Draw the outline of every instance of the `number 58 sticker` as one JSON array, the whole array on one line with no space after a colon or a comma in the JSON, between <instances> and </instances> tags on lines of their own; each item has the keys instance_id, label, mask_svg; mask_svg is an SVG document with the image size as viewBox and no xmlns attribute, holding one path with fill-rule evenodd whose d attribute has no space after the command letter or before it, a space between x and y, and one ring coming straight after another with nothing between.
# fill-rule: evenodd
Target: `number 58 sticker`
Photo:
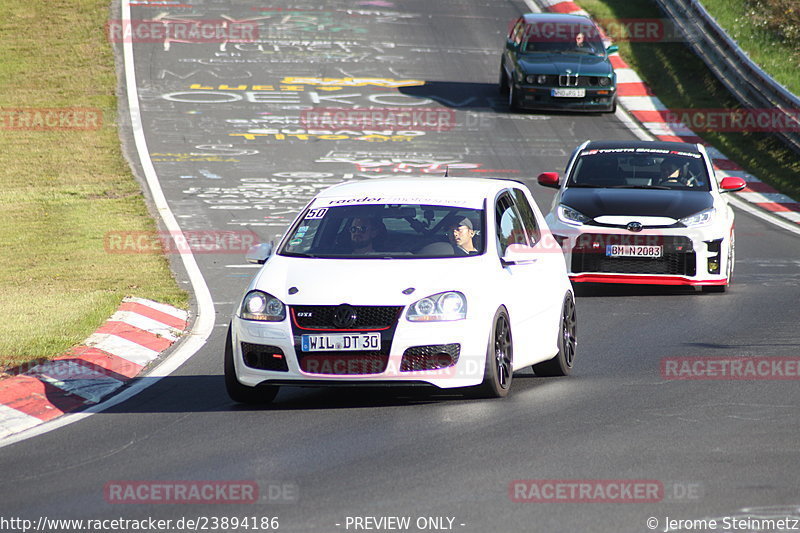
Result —
<instances>
[{"instance_id":1,"label":"number 58 sticker","mask_svg":"<svg viewBox=\"0 0 800 533\"><path fill-rule=\"evenodd\" d=\"M306 220L321 219L324 217L328 209L329 208L319 208L317 209L313 209L309 210L305 218Z\"/></svg>"}]
</instances>

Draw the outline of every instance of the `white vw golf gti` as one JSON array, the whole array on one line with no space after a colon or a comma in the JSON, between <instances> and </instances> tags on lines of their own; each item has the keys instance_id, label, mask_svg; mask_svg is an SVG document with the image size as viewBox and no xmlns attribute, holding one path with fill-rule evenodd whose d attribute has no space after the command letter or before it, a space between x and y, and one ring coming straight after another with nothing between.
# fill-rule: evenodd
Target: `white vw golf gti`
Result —
<instances>
[{"instance_id":1,"label":"white vw golf gti","mask_svg":"<svg viewBox=\"0 0 800 533\"><path fill-rule=\"evenodd\" d=\"M514 371L531 365L538 375L559 376L571 372L577 343L575 302L562 255L525 185L509 180L426 177L361 181L336 185L318 194L299 215L274 250L269 243L250 251L248 260L264 264L246 291L230 325L225 350L225 380L230 398L243 404L272 402L280 386L389 385L432 385L443 389L463 388L489 398L507 395Z\"/></svg>"}]
</instances>

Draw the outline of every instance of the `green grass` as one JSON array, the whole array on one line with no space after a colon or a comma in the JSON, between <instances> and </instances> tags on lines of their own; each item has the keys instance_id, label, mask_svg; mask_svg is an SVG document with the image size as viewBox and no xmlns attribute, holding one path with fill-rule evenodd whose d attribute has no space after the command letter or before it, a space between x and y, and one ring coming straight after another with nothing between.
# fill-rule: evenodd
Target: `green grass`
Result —
<instances>
[{"instance_id":1,"label":"green grass","mask_svg":"<svg viewBox=\"0 0 800 533\"><path fill-rule=\"evenodd\" d=\"M635 70L669 109L737 109L742 107L708 69L702 61L684 43L651 43L620 40L618 44L622 58ZM702 137L752 174L784 193L796 199L800 198L800 158L772 134L753 132L701 132ZM652 0L576 0L578 4L597 20L614 19L660 18L665 17ZM729 0L718 0L723 4Z\"/></svg>"},{"instance_id":2,"label":"green grass","mask_svg":"<svg viewBox=\"0 0 800 533\"><path fill-rule=\"evenodd\" d=\"M176 284L165 257L159 254L108 254L103 242L108 232L157 230L138 186L121 154L116 121L116 78L113 54L103 32L109 16L109 0L2 0L0 7L0 47L0 108L95 108L102 116L102 126L95 130L71 131L40 131L0 129L0 368L52 357L85 340L117 307L124 296L133 294L186 308L188 296Z\"/></svg>"},{"instance_id":3,"label":"green grass","mask_svg":"<svg viewBox=\"0 0 800 533\"><path fill-rule=\"evenodd\" d=\"M780 83L795 94L800 94L800 76L797 71L800 64L800 52L797 47L797 43L800 38L800 5L794 0L701 0L702 4L706 9L751 58Z\"/></svg>"}]
</instances>

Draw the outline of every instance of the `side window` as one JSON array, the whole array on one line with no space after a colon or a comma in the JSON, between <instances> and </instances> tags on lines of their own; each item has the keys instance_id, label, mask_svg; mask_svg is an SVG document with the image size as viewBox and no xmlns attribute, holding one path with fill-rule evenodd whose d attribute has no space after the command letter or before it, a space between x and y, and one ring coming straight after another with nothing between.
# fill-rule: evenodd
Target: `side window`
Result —
<instances>
[{"instance_id":1,"label":"side window","mask_svg":"<svg viewBox=\"0 0 800 533\"><path fill-rule=\"evenodd\" d=\"M533 210L529 203L527 198L522 190L517 189L513 189L513 193L526 234L531 246L535 245L540 240L541 232Z\"/></svg>"},{"instance_id":2,"label":"side window","mask_svg":"<svg viewBox=\"0 0 800 533\"><path fill-rule=\"evenodd\" d=\"M504 255L509 245L514 244L522 244L529 245L522 221L516 209L512 197L507 193L503 193L496 203L496 218L498 249L500 256Z\"/></svg>"},{"instance_id":3,"label":"side window","mask_svg":"<svg viewBox=\"0 0 800 533\"><path fill-rule=\"evenodd\" d=\"M516 44L520 44L522 37L524 33L523 29L524 27L524 19L520 18L516 22L509 35L509 39Z\"/></svg>"}]
</instances>

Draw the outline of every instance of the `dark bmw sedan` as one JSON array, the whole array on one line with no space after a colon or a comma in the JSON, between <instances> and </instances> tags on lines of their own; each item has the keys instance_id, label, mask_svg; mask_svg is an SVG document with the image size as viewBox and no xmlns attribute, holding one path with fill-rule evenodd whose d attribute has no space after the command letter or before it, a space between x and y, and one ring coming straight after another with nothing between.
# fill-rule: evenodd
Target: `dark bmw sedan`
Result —
<instances>
[{"instance_id":1,"label":"dark bmw sedan","mask_svg":"<svg viewBox=\"0 0 800 533\"><path fill-rule=\"evenodd\" d=\"M509 106L512 110L523 109L556 109L580 111L611 112L616 111L616 76L608 55L617 51L617 46L605 47L599 29L590 18L578 15L556 14L525 14L515 21L508 35L501 63L499 82L501 92L507 95Z\"/></svg>"},{"instance_id":2,"label":"dark bmw sedan","mask_svg":"<svg viewBox=\"0 0 800 533\"><path fill-rule=\"evenodd\" d=\"M743 189L746 184L742 178L729 176L718 182L712 164L704 147L698 144L652 141L587 141L576 149L569 161L564 179L554 172L542 173L538 180L541 185L559 189L546 220L564 252L572 282L678 285L702 287L706 291L724 291L731 282L735 255L734 214L726 199L726 193Z\"/></svg>"}]
</instances>

